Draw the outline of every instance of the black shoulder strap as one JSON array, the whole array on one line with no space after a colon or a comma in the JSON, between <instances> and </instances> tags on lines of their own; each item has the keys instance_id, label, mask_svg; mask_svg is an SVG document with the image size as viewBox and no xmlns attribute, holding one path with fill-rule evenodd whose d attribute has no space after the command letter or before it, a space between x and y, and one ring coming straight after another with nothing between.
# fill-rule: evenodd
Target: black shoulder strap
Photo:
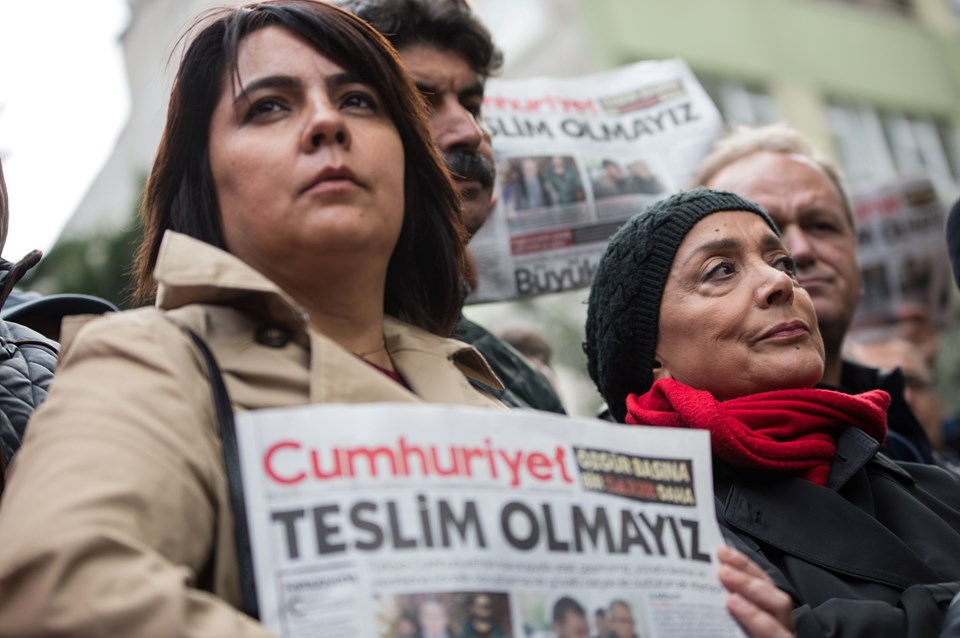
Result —
<instances>
[{"instance_id":1,"label":"black shoulder strap","mask_svg":"<svg viewBox=\"0 0 960 638\"><path fill-rule=\"evenodd\" d=\"M242 611L253 618L259 619L259 613L250 542L241 477L238 447L232 405L219 367L213 354L203 339L190 329L184 327L203 358L212 392L216 417L218 421L223 451L223 455L234 522L234 527L242 600Z\"/></svg>"}]
</instances>

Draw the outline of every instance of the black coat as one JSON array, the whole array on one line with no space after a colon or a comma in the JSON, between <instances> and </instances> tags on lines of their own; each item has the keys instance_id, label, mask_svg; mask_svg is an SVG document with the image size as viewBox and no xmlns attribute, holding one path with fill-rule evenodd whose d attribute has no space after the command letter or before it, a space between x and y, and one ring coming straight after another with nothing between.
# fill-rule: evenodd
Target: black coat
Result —
<instances>
[{"instance_id":1,"label":"black coat","mask_svg":"<svg viewBox=\"0 0 960 638\"><path fill-rule=\"evenodd\" d=\"M26 327L15 323L0 320L0 468L7 464L19 447L28 421L33 412L47 396L47 390L52 382L59 348L57 343ZM5 260L0 260L0 308L7 299L15 283L39 258L38 253L35 259L25 260L15 265ZM0 488L2 488L2 471L0 471Z\"/></svg>"},{"instance_id":2,"label":"black coat","mask_svg":"<svg viewBox=\"0 0 960 638\"><path fill-rule=\"evenodd\" d=\"M561 414L566 414L563 405L550 383L542 374L532 367L516 349L498 338L481 326L461 316L453 337L471 345L479 351L504 385L503 392L487 386L482 387L510 408L529 408Z\"/></svg>"},{"instance_id":3,"label":"black coat","mask_svg":"<svg viewBox=\"0 0 960 638\"><path fill-rule=\"evenodd\" d=\"M856 428L850 428L840 437L827 488L797 477L766 473L749 473L715 462L715 488L718 518L728 540L764 567L779 586L794 598L799 637L842 636L925 638L938 635L948 603L960 590L960 476L935 466L894 462L877 451L878 443Z\"/></svg>"}]
</instances>

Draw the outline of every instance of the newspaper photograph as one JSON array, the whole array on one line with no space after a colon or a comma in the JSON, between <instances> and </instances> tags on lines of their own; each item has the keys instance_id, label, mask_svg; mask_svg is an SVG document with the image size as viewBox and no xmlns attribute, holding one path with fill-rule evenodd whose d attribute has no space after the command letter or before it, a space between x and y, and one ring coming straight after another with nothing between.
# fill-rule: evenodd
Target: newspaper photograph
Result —
<instances>
[{"instance_id":1,"label":"newspaper photograph","mask_svg":"<svg viewBox=\"0 0 960 638\"><path fill-rule=\"evenodd\" d=\"M588 286L600 256L609 238L622 223L658 199L687 186L697 165L723 130L720 114L684 60L643 61L606 72L576 78L491 79L487 82L483 107L484 121L491 133L497 163L496 210L471 241L481 281L467 301L480 302L522 298Z\"/></svg>"},{"instance_id":2,"label":"newspaper photograph","mask_svg":"<svg viewBox=\"0 0 960 638\"><path fill-rule=\"evenodd\" d=\"M708 432L623 426L528 411L504 413L444 405L370 404L366 405L320 405L243 413L236 418L246 513L261 622L284 638L314 637L489 636L525 638L596 634L595 611L600 609L640 637L743 636L725 607L726 594L719 582L715 550L723 542L715 519Z\"/></svg>"},{"instance_id":3,"label":"newspaper photograph","mask_svg":"<svg viewBox=\"0 0 960 638\"><path fill-rule=\"evenodd\" d=\"M953 278L944 238L945 210L932 184L926 177L900 180L854 194L851 198L857 224L858 246L864 293L854 319L854 327L859 330L880 329L897 321L903 313L922 312L934 328L942 328L950 322Z\"/></svg>"}]
</instances>

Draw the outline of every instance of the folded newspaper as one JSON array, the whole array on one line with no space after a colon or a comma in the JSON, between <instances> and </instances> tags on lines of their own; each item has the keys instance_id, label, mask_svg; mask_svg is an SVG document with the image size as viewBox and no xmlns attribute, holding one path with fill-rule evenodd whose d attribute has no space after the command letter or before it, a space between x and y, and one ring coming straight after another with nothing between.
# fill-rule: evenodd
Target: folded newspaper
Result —
<instances>
[{"instance_id":1,"label":"folded newspaper","mask_svg":"<svg viewBox=\"0 0 960 638\"><path fill-rule=\"evenodd\" d=\"M470 243L477 260L480 282L468 301L480 302L522 298L588 286L599 258L611 235L624 221L666 195L688 186L691 175L723 129L721 115L683 60L643 61L610 71L574 78L491 79L487 83L483 108L484 120L492 135L497 164L497 204L494 213Z\"/></svg>"},{"instance_id":2,"label":"folded newspaper","mask_svg":"<svg viewBox=\"0 0 960 638\"><path fill-rule=\"evenodd\" d=\"M724 607L726 595L718 581L715 551L722 542L714 511L708 434L700 431L620 426L594 420L565 418L531 411L502 412L438 405L374 404L357 406L326 405L259 411L237 415L237 429L246 511L260 619L282 637L385 637L427 635L440 628L451 636L547 637L560 632L554 614L576 624L569 635L597 634L593 613L600 608L639 637L743 636Z\"/></svg>"}]
</instances>

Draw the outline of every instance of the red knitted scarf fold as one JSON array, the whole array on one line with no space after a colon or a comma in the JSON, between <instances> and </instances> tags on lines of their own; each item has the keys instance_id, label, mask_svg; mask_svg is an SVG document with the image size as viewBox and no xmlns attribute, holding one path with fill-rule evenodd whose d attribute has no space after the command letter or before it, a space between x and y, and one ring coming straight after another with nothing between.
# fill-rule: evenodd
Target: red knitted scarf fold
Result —
<instances>
[{"instance_id":1,"label":"red knitted scarf fold","mask_svg":"<svg viewBox=\"0 0 960 638\"><path fill-rule=\"evenodd\" d=\"M703 429L710 432L713 454L731 466L793 473L820 485L826 485L836 448L837 437L848 427L857 427L882 444L886 437L886 411L890 402L889 394L879 389L856 395L821 389L780 390L755 394L719 402L709 392L697 390L671 379L657 380L648 392L640 396L632 394L627 397L627 423L633 424Z\"/></svg>"}]
</instances>

